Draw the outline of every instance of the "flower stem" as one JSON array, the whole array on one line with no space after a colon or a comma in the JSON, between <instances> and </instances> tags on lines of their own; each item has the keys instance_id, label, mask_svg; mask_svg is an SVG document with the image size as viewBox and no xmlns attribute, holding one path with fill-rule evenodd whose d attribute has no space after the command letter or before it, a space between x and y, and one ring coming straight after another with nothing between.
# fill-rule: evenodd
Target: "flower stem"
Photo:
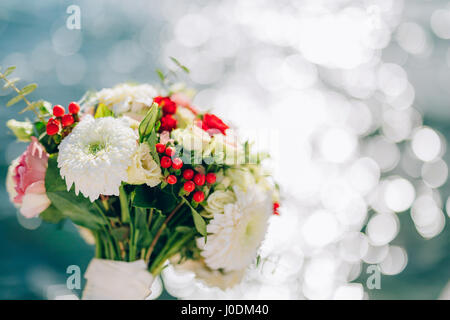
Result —
<instances>
[{"instance_id":1,"label":"flower stem","mask_svg":"<svg viewBox=\"0 0 450 320\"><path fill-rule=\"evenodd\" d=\"M128 199L128 198L123 185L121 185L119 189L119 195L121 210L122 223L126 223L130 222L129 202Z\"/></svg>"},{"instance_id":2,"label":"flower stem","mask_svg":"<svg viewBox=\"0 0 450 320\"><path fill-rule=\"evenodd\" d=\"M177 211L181 208L184 203L183 201L178 204L165 220L160 228L156 234L147 252L145 259L146 263L148 264L152 253L157 242L168 223L172 218Z\"/></svg>"}]
</instances>

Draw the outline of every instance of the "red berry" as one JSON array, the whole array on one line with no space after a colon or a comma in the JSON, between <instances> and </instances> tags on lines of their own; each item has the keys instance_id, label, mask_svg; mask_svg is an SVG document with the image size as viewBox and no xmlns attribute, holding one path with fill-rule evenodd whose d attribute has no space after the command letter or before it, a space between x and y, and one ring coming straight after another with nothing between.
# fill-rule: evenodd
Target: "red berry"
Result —
<instances>
[{"instance_id":1,"label":"red berry","mask_svg":"<svg viewBox=\"0 0 450 320\"><path fill-rule=\"evenodd\" d=\"M183 173L183 178L187 180L191 180L192 179L194 175L194 171L191 169L186 169Z\"/></svg>"},{"instance_id":2,"label":"red berry","mask_svg":"<svg viewBox=\"0 0 450 320\"><path fill-rule=\"evenodd\" d=\"M74 123L74 119L72 115L71 114L67 114L62 117L62 123L63 127L66 127L72 125Z\"/></svg>"},{"instance_id":3,"label":"red berry","mask_svg":"<svg viewBox=\"0 0 450 320\"><path fill-rule=\"evenodd\" d=\"M170 157L174 156L175 154L175 150L173 148L169 147L167 147L165 151L166 155Z\"/></svg>"},{"instance_id":4,"label":"red berry","mask_svg":"<svg viewBox=\"0 0 450 320\"><path fill-rule=\"evenodd\" d=\"M54 135L58 133L59 131L59 126L55 123L53 122L49 122L46 127L46 131L49 136Z\"/></svg>"},{"instance_id":5,"label":"red berry","mask_svg":"<svg viewBox=\"0 0 450 320\"><path fill-rule=\"evenodd\" d=\"M216 175L213 173L208 173L206 176L206 182L209 184L214 184L216 181Z\"/></svg>"},{"instance_id":6,"label":"red berry","mask_svg":"<svg viewBox=\"0 0 450 320\"><path fill-rule=\"evenodd\" d=\"M203 191L198 191L194 193L193 198L194 201L199 203L203 201L205 196L204 195Z\"/></svg>"},{"instance_id":7,"label":"red berry","mask_svg":"<svg viewBox=\"0 0 450 320\"><path fill-rule=\"evenodd\" d=\"M179 158L174 158L172 161L172 165L173 169L177 169L175 170L181 169L183 165L183 161Z\"/></svg>"},{"instance_id":8,"label":"red berry","mask_svg":"<svg viewBox=\"0 0 450 320\"><path fill-rule=\"evenodd\" d=\"M60 122L59 120L54 118L50 118L48 121L48 123L51 123L55 124L59 126Z\"/></svg>"},{"instance_id":9,"label":"red berry","mask_svg":"<svg viewBox=\"0 0 450 320\"><path fill-rule=\"evenodd\" d=\"M169 175L166 180L168 184L172 184L172 185L176 183L177 181L177 177L173 175Z\"/></svg>"},{"instance_id":10,"label":"red berry","mask_svg":"<svg viewBox=\"0 0 450 320\"><path fill-rule=\"evenodd\" d=\"M69 113L73 114L77 114L80 110L80 106L76 102L72 102L68 105Z\"/></svg>"},{"instance_id":11,"label":"red berry","mask_svg":"<svg viewBox=\"0 0 450 320\"><path fill-rule=\"evenodd\" d=\"M194 177L194 181L197 185L201 186L205 184L205 175L201 174L202 173L197 173Z\"/></svg>"},{"instance_id":12,"label":"red berry","mask_svg":"<svg viewBox=\"0 0 450 320\"><path fill-rule=\"evenodd\" d=\"M55 105L53 108L53 115L56 117L62 117L65 113L65 109L60 105Z\"/></svg>"},{"instance_id":13,"label":"red berry","mask_svg":"<svg viewBox=\"0 0 450 320\"><path fill-rule=\"evenodd\" d=\"M166 149L165 145L161 143L158 143L154 146L156 146L156 149L158 153L164 153L165 149Z\"/></svg>"},{"instance_id":14,"label":"red berry","mask_svg":"<svg viewBox=\"0 0 450 320\"><path fill-rule=\"evenodd\" d=\"M279 204L278 202L274 202L273 205L273 214L275 215L279 215L278 209L280 205Z\"/></svg>"},{"instance_id":15,"label":"red berry","mask_svg":"<svg viewBox=\"0 0 450 320\"><path fill-rule=\"evenodd\" d=\"M190 181L187 181L185 182L183 187L185 191L189 193L193 191L195 189L195 185L194 182Z\"/></svg>"},{"instance_id":16,"label":"red berry","mask_svg":"<svg viewBox=\"0 0 450 320\"><path fill-rule=\"evenodd\" d=\"M169 157L165 156L164 155L161 159L160 164L161 162L161 167L164 168L168 168L172 165L172 161Z\"/></svg>"}]
</instances>

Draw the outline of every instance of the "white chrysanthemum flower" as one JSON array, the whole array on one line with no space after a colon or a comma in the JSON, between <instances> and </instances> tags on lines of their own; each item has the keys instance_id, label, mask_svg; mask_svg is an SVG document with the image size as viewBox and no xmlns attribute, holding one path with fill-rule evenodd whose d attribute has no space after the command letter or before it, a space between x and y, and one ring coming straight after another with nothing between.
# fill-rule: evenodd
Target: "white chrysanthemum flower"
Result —
<instances>
[{"instance_id":1,"label":"white chrysanthemum flower","mask_svg":"<svg viewBox=\"0 0 450 320\"><path fill-rule=\"evenodd\" d=\"M208 133L198 127L194 125L190 125L184 129L176 129L171 132L171 137L178 142L186 149L192 151L201 152L207 148L211 139Z\"/></svg>"},{"instance_id":2,"label":"white chrysanthemum flower","mask_svg":"<svg viewBox=\"0 0 450 320\"><path fill-rule=\"evenodd\" d=\"M152 103L154 98L158 95L157 90L152 86L148 84L135 85L125 84L121 84L111 88L105 88L96 93L92 101L105 104L113 111L116 116L127 115L134 119L141 120L140 118L145 115Z\"/></svg>"},{"instance_id":3,"label":"white chrysanthemum flower","mask_svg":"<svg viewBox=\"0 0 450 320\"><path fill-rule=\"evenodd\" d=\"M59 152L57 161L61 176L65 178L68 191L74 183L76 195L80 192L92 201L96 200L100 194L105 195L119 195L119 188L122 182L128 179L127 169L131 165L132 157L135 153L137 149L137 134L121 119L117 119L109 117L95 119L90 116L86 116L74 129L71 134L62 141L59 147Z\"/></svg>"},{"instance_id":4,"label":"white chrysanthemum flower","mask_svg":"<svg viewBox=\"0 0 450 320\"><path fill-rule=\"evenodd\" d=\"M207 199L207 204L204 208L206 212L201 214L207 218L211 218L217 213L223 213L225 205L235 202L235 197L233 192L229 190L217 190L210 194Z\"/></svg>"},{"instance_id":5,"label":"white chrysanthemum flower","mask_svg":"<svg viewBox=\"0 0 450 320\"><path fill-rule=\"evenodd\" d=\"M132 157L132 163L128 170L128 178L127 183L132 184L139 185L144 183L151 187L154 187L159 184L162 180L162 176L161 169L157 163L154 160L150 153L150 149L147 143L142 143L144 144L140 144L136 152Z\"/></svg>"},{"instance_id":6,"label":"white chrysanthemum flower","mask_svg":"<svg viewBox=\"0 0 450 320\"><path fill-rule=\"evenodd\" d=\"M237 201L235 203L225 205L224 213L216 213L210 222L207 227L208 236L206 244L204 238L199 238L197 243L202 252L201 254L205 259L206 264L213 269L224 269L225 271L242 270L251 264L266 233L269 218L272 211L272 206L270 197L258 187L248 188L247 192L243 192L238 188L234 189Z\"/></svg>"}]
</instances>

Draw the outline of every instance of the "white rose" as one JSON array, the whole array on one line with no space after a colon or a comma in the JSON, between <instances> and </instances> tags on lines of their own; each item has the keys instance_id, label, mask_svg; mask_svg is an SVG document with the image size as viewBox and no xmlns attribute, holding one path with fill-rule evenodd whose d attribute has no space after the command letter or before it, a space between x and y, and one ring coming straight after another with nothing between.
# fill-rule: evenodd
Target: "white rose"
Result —
<instances>
[{"instance_id":1,"label":"white rose","mask_svg":"<svg viewBox=\"0 0 450 320\"><path fill-rule=\"evenodd\" d=\"M160 183L162 179L161 169L151 156L149 146L145 143L139 145L137 152L133 155L132 160L132 165L127 169L128 177L128 183L137 185L146 183L149 187L154 187Z\"/></svg>"},{"instance_id":2,"label":"white rose","mask_svg":"<svg viewBox=\"0 0 450 320\"><path fill-rule=\"evenodd\" d=\"M211 142L208 149L204 151L204 156L211 156L214 158L214 162L218 164L236 165L240 164L244 162L244 151L238 143L237 138L230 136L225 136L221 134L217 134L212 137Z\"/></svg>"},{"instance_id":3,"label":"white rose","mask_svg":"<svg viewBox=\"0 0 450 320\"><path fill-rule=\"evenodd\" d=\"M204 131L200 128L194 125L191 125L184 129L177 129L173 130L171 134L172 138L182 145L184 149L191 151L201 152L207 148L211 140L211 139L208 133Z\"/></svg>"},{"instance_id":4,"label":"white rose","mask_svg":"<svg viewBox=\"0 0 450 320\"><path fill-rule=\"evenodd\" d=\"M175 118L178 122L178 127L181 128L185 128L193 124L195 119L195 114L187 108L182 107L178 107L176 112L175 114Z\"/></svg>"},{"instance_id":5,"label":"white rose","mask_svg":"<svg viewBox=\"0 0 450 320\"><path fill-rule=\"evenodd\" d=\"M240 187L243 191L247 190L248 187L256 184L255 178L254 177L251 173L248 168L244 167L240 167L238 168L233 168L229 169L225 172L225 176L231 179L231 184Z\"/></svg>"},{"instance_id":6,"label":"white rose","mask_svg":"<svg viewBox=\"0 0 450 320\"><path fill-rule=\"evenodd\" d=\"M224 208L226 204L232 203L236 200L233 192L231 191L227 191L217 190L208 196L207 200L207 204L204 208L206 212L204 216L208 218L212 217L215 213L222 213L224 212Z\"/></svg>"},{"instance_id":7,"label":"white rose","mask_svg":"<svg viewBox=\"0 0 450 320\"><path fill-rule=\"evenodd\" d=\"M15 161L14 159L8 169L6 180L6 188L9 195L10 200L16 207L17 205L13 202L14 198L18 195L15 189L15 183L13 179L13 177L15 174L15 169L17 166L19 162L19 158L15 159Z\"/></svg>"}]
</instances>

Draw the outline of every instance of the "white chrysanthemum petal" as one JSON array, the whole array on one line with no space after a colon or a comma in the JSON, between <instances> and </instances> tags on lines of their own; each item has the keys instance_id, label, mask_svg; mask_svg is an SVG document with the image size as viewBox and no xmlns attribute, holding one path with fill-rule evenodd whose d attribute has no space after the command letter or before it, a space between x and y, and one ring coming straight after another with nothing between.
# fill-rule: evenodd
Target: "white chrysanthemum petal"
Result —
<instances>
[{"instance_id":1,"label":"white chrysanthemum petal","mask_svg":"<svg viewBox=\"0 0 450 320\"><path fill-rule=\"evenodd\" d=\"M137 146L137 134L121 120L108 117L95 119L90 116L86 116L74 129L71 134L62 141L59 147L58 162L61 176L65 178L68 191L74 183L76 195L80 192L92 201L96 200L100 194L107 195L119 195L119 188L122 182L127 180L127 169L131 163L132 159L132 155L136 152Z\"/></svg>"},{"instance_id":2,"label":"white chrysanthemum petal","mask_svg":"<svg viewBox=\"0 0 450 320\"><path fill-rule=\"evenodd\" d=\"M271 214L272 206L270 197L258 187L248 188L247 192L243 192L235 187L236 203L224 205L224 213L215 213L213 218L207 226L208 237L206 244L203 237L198 240L198 246L203 250L201 254L205 259L205 263L212 269L223 269L227 271L240 270L247 267L253 260L256 257L257 251L265 235L267 228L268 220Z\"/></svg>"}]
</instances>

